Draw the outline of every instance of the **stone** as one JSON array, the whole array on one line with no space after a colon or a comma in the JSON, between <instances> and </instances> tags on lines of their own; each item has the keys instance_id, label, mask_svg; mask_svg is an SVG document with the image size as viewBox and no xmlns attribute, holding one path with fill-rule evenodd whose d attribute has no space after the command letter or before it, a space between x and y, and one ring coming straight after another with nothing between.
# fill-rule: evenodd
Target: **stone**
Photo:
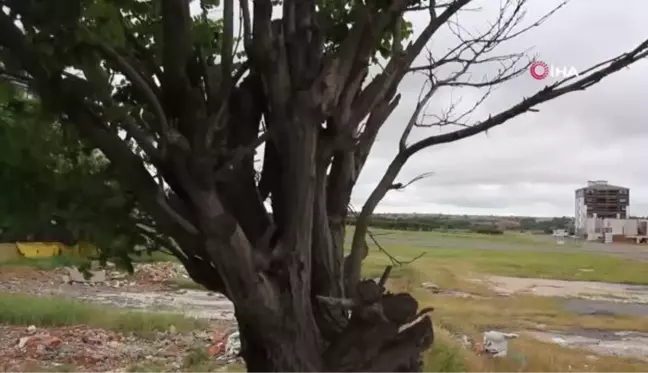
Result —
<instances>
[{"instance_id":1,"label":"stone","mask_svg":"<svg viewBox=\"0 0 648 373\"><path fill-rule=\"evenodd\" d=\"M31 325L27 328L27 332L30 334L34 334L35 333L37 328L36 327L35 325Z\"/></svg>"},{"instance_id":2,"label":"stone","mask_svg":"<svg viewBox=\"0 0 648 373\"><path fill-rule=\"evenodd\" d=\"M442 290L441 289L439 286L432 282L425 282L421 284L422 287L433 292L434 293L438 293Z\"/></svg>"},{"instance_id":3,"label":"stone","mask_svg":"<svg viewBox=\"0 0 648 373\"><path fill-rule=\"evenodd\" d=\"M488 353L494 357L506 357L508 353L508 340L511 339L518 338L518 335L514 333L508 333L497 331L486 331L483 336L483 341L484 351Z\"/></svg>"},{"instance_id":4,"label":"stone","mask_svg":"<svg viewBox=\"0 0 648 373\"><path fill-rule=\"evenodd\" d=\"M170 325L169 328L169 333L175 334L177 331L176 327L174 326L176 325Z\"/></svg>"}]
</instances>

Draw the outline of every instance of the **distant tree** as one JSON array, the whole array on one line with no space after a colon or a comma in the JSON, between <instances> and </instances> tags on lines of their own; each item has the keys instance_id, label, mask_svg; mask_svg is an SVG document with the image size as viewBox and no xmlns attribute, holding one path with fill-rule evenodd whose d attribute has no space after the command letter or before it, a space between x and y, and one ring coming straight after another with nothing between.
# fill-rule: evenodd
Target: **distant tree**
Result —
<instances>
[{"instance_id":1,"label":"distant tree","mask_svg":"<svg viewBox=\"0 0 648 373\"><path fill-rule=\"evenodd\" d=\"M367 253L366 235L372 213L388 191L408 186L395 180L405 163L423 149L477 135L569 92L583 90L647 55L648 41L629 52L581 72L580 76L554 82L508 109L472 123L469 113L450 110L436 117L423 115L427 103L444 88L461 87L491 88L523 73L529 65L523 53L495 55L497 47L527 30L521 24L525 0L506 0L491 26L477 34L464 29L455 17L472 2L468 0L432 1L240 0L241 37L236 38L234 0L222 0L222 20L208 17L220 2L212 0L199 1L200 14L191 15L189 0L2 0L0 15L0 59L5 75L28 86L62 125L74 127L82 137L102 151L119 177L120 185L133 192L137 206L155 219L155 229L178 243L171 249L195 280L212 290L224 293L234 303L242 340L242 355L251 371L394 371L421 370L420 354L433 343L431 319L417 313L418 303L408 294L389 295L373 281L360 281L361 264ZM358 214L350 255L344 257L344 226L349 198L381 127L399 103L398 85L407 73L421 73L429 80L400 140L398 153ZM445 54L431 56L425 65L412 65L441 27L454 32L459 44ZM405 20L407 12L425 12L429 20L411 42L411 26ZM490 63L500 66L499 73L485 79L471 79L470 67ZM409 137L415 127L444 127L447 131L412 141ZM258 182L253 153L265 141L265 153ZM281 7L280 18L273 18L273 5ZM272 219L263 203L270 198ZM543 22L544 18L532 21L532 28Z\"/></svg>"}]
</instances>

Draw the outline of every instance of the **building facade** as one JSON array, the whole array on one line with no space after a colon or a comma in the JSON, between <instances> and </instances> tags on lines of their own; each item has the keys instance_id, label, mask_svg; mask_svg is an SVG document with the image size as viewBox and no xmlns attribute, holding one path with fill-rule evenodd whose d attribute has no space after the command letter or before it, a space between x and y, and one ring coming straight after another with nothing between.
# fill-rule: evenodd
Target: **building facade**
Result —
<instances>
[{"instance_id":1,"label":"building facade","mask_svg":"<svg viewBox=\"0 0 648 373\"><path fill-rule=\"evenodd\" d=\"M604 227L596 227L597 223L603 224L603 220L627 220L629 201L629 188L611 185L604 181L600 180L598 181L588 181L588 185L575 191L575 233L580 236L587 236L592 233L592 229L598 230Z\"/></svg>"}]
</instances>

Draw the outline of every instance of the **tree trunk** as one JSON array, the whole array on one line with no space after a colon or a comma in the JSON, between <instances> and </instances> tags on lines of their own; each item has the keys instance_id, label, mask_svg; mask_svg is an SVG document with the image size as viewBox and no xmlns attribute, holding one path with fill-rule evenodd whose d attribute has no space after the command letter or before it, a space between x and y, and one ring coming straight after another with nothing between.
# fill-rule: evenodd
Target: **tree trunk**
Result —
<instances>
[{"instance_id":1,"label":"tree trunk","mask_svg":"<svg viewBox=\"0 0 648 373\"><path fill-rule=\"evenodd\" d=\"M323 340L315 346L312 342L312 337L317 333L317 329L303 324L300 320L307 320L310 316L305 312L295 312L293 305L286 305L292 311L284 310L282 320L277 323L263 322L261 327L258 318L248 319L257 312L236 305L236 312L242 344L241 355L246 363L248 371L422 371L421 354L433 343L433 334L431 320L426 316L416 318L409 314L417 302L407 294L383 295L376 303L356 307L352 319L343 331L330 340ZM380 316L379 307L383 307L384 317Z\"/></svg>"}]
</instances>

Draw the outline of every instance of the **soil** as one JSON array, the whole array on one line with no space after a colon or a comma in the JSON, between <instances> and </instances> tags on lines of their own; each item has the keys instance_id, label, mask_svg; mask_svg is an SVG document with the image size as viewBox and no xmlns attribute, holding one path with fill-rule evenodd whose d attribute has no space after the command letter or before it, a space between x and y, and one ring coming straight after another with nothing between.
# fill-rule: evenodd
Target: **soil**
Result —
<instances>
[{"instance_id":1,"label":"soil","mask_svg":"<svg viewBox=\"0 0 648 373\"><path fill-rule=\"evenodd\" d=\"M44 271L26 267L4 267L0 273L0 292L62 297L111 306L151 312L179 312L191 317L209 320L210 329L178 334L173 328L166 332L159 332L144 339L134 336L82 325L62 327L38 328L23 326L0 325L0 371L59 371L66 370L100 372L107 371L128 371L135 365L145 363L144 368L148 370L152 366L161 371L178 371L183 369L187 356L197 349L212 351L228 330L235 326L232 304L222 295L205 291L178 289L168 280L187 277L176 263L156 263L139 266L133 275L128 276L114 271L107 271L106 280L97 283L83 282L68 282L68 269L62 268L51 271ZM213 364L226 364L213 357Z\"/></svg>"},{"instance_id":2,"label":"soil","mask_svg":"<svg viewBox=\"0 0 648 373\"><path fill-rule=\"evenodd\" d=\"M501 295L508 296L516 294L531 294L536 296L559 297L566 298L561 303L564 309L575 314L583 315L630 316L648 317L648 286L627 285L611 283L555 280L531 278L521 278L498 276L490 276L482 280L475 280L488 282L494 291ZM525 331L521 332L543 341L552 342L566 347L587 349L597 354L637 358L648 361L648 334L631 331L601 331L580 329L563 332L541 331Z\"/></svg>"}]
</instances>

